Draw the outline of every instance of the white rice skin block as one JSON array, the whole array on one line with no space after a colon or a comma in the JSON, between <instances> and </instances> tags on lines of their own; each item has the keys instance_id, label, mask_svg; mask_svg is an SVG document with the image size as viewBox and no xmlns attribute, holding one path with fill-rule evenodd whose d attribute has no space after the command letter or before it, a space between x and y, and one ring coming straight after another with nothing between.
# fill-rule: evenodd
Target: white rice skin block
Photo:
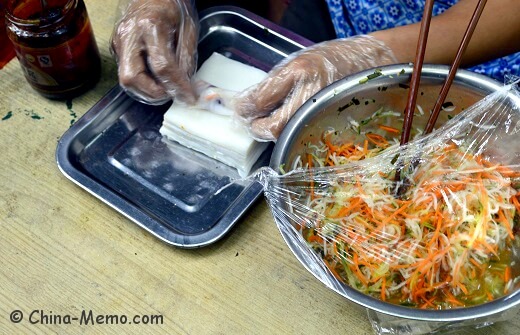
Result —
<instances>
[{"instance_id":1,"label":"white rice skin block","mask_svg":"<svg viewBox=\"0 0 520 335\"><path fill-rule=\"evenodd\" d=\"M218 53L213 53L200 67L194 77L195 80L202 80L207 82L212 85L222 89L239 92L263 80L267 74L263 71L256 68L228 58Z\"/></svg>"},{"instance_id":2,"label":"white rice skin block","mask_svg":"<svg viewBox=\"0 0 520 335\"><path fill-rule=\"evenodd\" d=\"M268 143L255 141L244 128L236 124L231 116L220 115L203 109L198 106L189 106L173 103L165 114L160 133L168 139L179 143L184 146L200 152L236 169L241 177L247 176L263 151L267 148ZM257 83L266 77L266 73L258 69L230 59L215 52L210 58L203 63L195 76L197 80L202 80L223 89L239 92Z\"/></svg>"}]
</instances>

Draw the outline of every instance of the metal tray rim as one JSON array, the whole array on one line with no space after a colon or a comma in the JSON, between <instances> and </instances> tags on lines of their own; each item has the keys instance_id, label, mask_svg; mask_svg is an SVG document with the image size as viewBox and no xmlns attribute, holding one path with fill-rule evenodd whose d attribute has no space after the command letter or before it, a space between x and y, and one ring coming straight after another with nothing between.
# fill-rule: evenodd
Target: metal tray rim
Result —
<instances>
[{"instance_id":1,"label":"metal tray rim","mask_svg":"<svg viewBox=\"0 0 520 335\"><path fill-rule=\"evenodd\" d=\"M93 111L85 113L77 122L74 127L69 128L60 139L57 146L56 155L56 159L58 168L65 177L115 210L162 241L174 246L185 248L198 248L212 244L228 233L233 227L236 222L223 226L226 227L218 232L212 230L196 235L186 236L189 242L182 243L173 241L180 238L178 235L173 233L167 234L160 234L150 227L157 224L155 220L135 206L128 206L125 199L100 183L90 178L84 173L75 168L68 159L68 151L77 134L81 132L88 124L90 118L94 118L101 109L97 112ZM120 86L116 84L98 103L101 105L108 105L119 98L124 92ZM244 200L249 204L253 203L262 195L262 190L259 184L251 184L244 191L252 189L250 192L253 196ZM249 206L245 206L233 222L240 219ZM166 238L171 234L174 238Z\"/></svg>"},{"instance_id":2,"label":"metal tray rim","mask_svg":"<svg viewBox=\"0 0 520 335\"><path fill-rule=\"evenodd\" d=\"M58 142L55 155L58 168L65 177L121 214L162 241L174 246L184 248L197 248L206 246L214 243L225 236L243 216L246 211L259 199L263 192L261 185L253 182L245 187L241 196L236 199L236 203L231 214L227 211L216 223L221 229L210 229L199 234L189 235L179 234L166 228L154 218L141 210L138 206L128 201L122 194L118 194L94 178L90 177L87 173L76 168L70 160L70 149L76 138L104 109L119 99L124 99L125 92L120 86L116 84L73 125L62 135ZM220 14L231 14L236 15L258 26L268 29L277 36L294 45L300 47L312 44L308 40L254 14L240 8L229 6L218 6L201 12L201 19Z\"/></svg>"}]
</instances>

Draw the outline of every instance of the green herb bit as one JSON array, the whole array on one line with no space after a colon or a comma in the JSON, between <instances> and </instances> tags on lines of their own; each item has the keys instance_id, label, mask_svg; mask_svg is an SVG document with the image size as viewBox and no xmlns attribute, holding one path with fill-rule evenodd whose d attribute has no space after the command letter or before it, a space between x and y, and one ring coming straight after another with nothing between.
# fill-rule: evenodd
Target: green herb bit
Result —
<instances>
[{"instance_id":1,"label":"green herb bit","mask_svg":"<svg viewBox=\"0 0 520 335\"><path fill-rule=\"evenodd\" d=\"M402 301L404 302L400 302L401 307L402 306L409 307L416 307L416 304L408 301Z\"/></svg>"},{"instance_id":2,"label":"green herb bit","mask_svg":"<svg viewBox=\"0 0 520 335\"><path fill-rule=\"evenodd\" d=\"M429 223L423 223L421 224L431 230L435 230L435 227Z\"/></svg>"},{"instance_id":3,"label":"green herb bit","mask_svg":"<svg viewBox=\"0 0 520 335\"><path fill-rule=\"evenodd\" d=\"M279 166L279 170L282 174L286 174L286 171L284 170L285 164L286 163L282 164Z\"/></svg>"},{"instance_id":4,"label":"green herb bit","mask_svg":"<svg viewBox=\"0 0 520 335\"><path fill-rule=\"evenodd\" d=\"M372 122L372 118L370 117L365 119L360 121L360 125L367 125L371 120Z\"/></svg>"},{"instance_id":5,"label":"green herb bit","mask_svg":"<svg viewBox=\"0 0 520 335\"><path fill-rule=\"evenodd\" d=\"M13 114L12 111L8 111L8 113L0 120L4 121L12 117Z\"/></svg>"},{"instance_id":6,"label":"green herb bit","mask_svg":"<svg viewBox=\"0 0 520 335\"><path fill-rule=\"evenodd\" d=\"M382 75L381 69L376 69L373 74L368 75L367 78L368 80L376 78Z\"/></svg>"},{"instance_id":7,"label":"green herb bit","mask_svg":"<svg viewBox=\"0 0 520 335\"><path fill-rule=\"evenodd\" d=\"M39 120L44 118L42 117L33 111L31 111L31 115L30 115L32 119L34 119Z\"/></svg>"},{"instance_id":8,"label":"green herb bit","mask_svg":"<svg viewBox=\"0 0 520 335\"><path fill-rule=\"evenodd\" d=\"M359 83L362 84L366 83L367 81L378 77L382 75L382 73L381 69L376 69L373 73L359 80Z\"/></svg>"},{"instance_id":9,"label":"green herb bit","mask_svg":"<svg viewBox=\"0 0 520 335\"><path fill-rule=\"evenodd\" d=\"M372 118L377 118L381 116L384 110L383 106L382 108L381 106L377 111L373 113Z\"/></svg>"}]
</instances>

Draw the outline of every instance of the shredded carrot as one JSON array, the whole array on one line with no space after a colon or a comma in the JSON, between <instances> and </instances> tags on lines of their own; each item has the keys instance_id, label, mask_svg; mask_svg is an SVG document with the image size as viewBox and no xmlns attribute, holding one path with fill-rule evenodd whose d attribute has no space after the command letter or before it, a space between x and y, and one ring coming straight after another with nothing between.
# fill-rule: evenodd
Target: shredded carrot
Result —
<instances>
[{"instance_id":1,"label":"shredded carrot","mask_svg":"<svg viewBox=\"0 0 520 335\"><path fill-rule=\"evenodd\" d=\"M321 236L312 234L308 239L309 242L316 242L321 244L322 242L323 244L323 238Z\"/></svg>"},{"instance_id":2,"label":"shredded carrot","mask_svg":"<svg viewBox=\"0 0 520 335\"><path fill-rule=\"evenodd\" d=\"M514 196L512 196L511 199L512 202L516 208L516 210L520 212L520 201L518 199L518 195Z\"/></svg>"},{"instance_id":3,"label":"shredded carrot","mask_svg":"<svg viewBox=\"0 0 520 335\"><path fill-rule=\"evenodd\" d=\"M333 266L326 260L324 260L325 264L327 267L333 274L337 279L341 279L341 277L337 272Z\"/></svg>"},{"instance_id":4,"label":"shredded carrot","mask_svg":"<svg viewBox=\"0 0 520 335\"><path fill-rule=\"evenodd\" d=\"M507 283L511 280L511 268L512 267L508 266L505 268L504 275L504 282Z\"/></svg>"},{"instance_id":5,"label":"shredded carrot","mask_svg":"<svg viewBox=\"0 0 520 335\"><path fill-rule=\"evenodd\" d=\"M324 255L325 263L335 277L384 301L410 303L419 308L450 308L471 305L472 299L481 301L483 296L492 301L497 291L486 286L485 276L493 276L493 282L506 292L508 282L513 279L511 267L506 263L511 258L506 249L515 238L513 220L520 212L520 192L514 190L511 178L520 174L507 167L494 164L451 143L438 151L427 162L421 163L413 173L408 176L411 187L402 199L397 199L387 181L394 177L391 173L378 172L373 175L375 182L354 176L330 186L330 198L314 192L314 182L310 183L314 219L321 223L315 227L307 228L318 233L305 235L309 242ZM363 133L365 138L358 144L347 141L339 141L331 131L322 136L322 146L306 158L308 168L316 165L335 166L375 156L390 145L389 140L376 133ZM507 264L504 271L489 270L492 259ZM383 124L377 127L391 135L399 133L398 129Z\"/></svg>"},{"instance_id":6,"label":"shredded carrot","mask_svg":"<svg viewBox=\"0 0 520 335\"><path fill-rule=\"evenodd\" d=\"M364 134L370 142L379 147L387 147L388 145L388 141L382 136L378 134L372 133L371 133Z\"/></svg>"},{"instance_id":7,"label":"shredded carrot","mask_svg":"<svg viewBox=\"0 0 520 335\"><path fill-rule=\"evenodd\" d=\"M217 93L211 93L213 94L209 94L205 96L205 100L209 101L219 96L218 95Z\"/></svg>"},{"instance_id":8,"label":"shredded carrot","mask_svg":"<svg viewBox=\"0 0 520 335\"><path fill-rule=\"evenodd\" d=\"M381 286L381 299L382 301L386 301L386 278L384 277L380 280L382 281Z\"/></svg>"},{"instance_id":9,"label":"shredded carrot","mask_svg":"<svg viewBox=\"0 0 520 335\"><path fill-rule=\"evenodd\" d=\"M362 200L361 198L355 198L350 205L351 206L341 208L336 215L330 217L336 218L340 218L345 216L350 213L350 212L361 204Z\"/></svg>"},{"instance_id":10,"label":"shredded carrot","mask_svg":"<svg viewBox=\"0 0 520 335\"><path fill-rule=\"evenodd\" d=\"M397 134L401 133L400 132L399 129L392 127L384 125L379 125L379 128L390 133Z\"/></svg>"}]
</instances>

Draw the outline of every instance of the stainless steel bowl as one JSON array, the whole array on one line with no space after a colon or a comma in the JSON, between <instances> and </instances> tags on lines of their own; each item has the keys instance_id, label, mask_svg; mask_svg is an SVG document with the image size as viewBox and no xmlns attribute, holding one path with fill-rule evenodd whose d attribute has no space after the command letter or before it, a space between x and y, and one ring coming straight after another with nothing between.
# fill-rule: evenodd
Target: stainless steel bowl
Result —
<instances>
[{"instance_id":1,"label":"stainless steel bowl","mask_svg":"<svg viewBox=\"0 0 520 335\"><path fill-rule=\"evenodd\" d=\"M292 118L283 131L273 151L270 166L276 170L283 165L289 170L296 157L304 152L304 144L319 139L324 130L330 127L337 129L347 126L346 115L350 115L359 120L370 115L383 105L398 111L404 111L412 68L408 63L382 67L381 76L366 81L367 76L373 74L375 70L368 70L348 77L332 84L318 93L303 105ZM305 250L285 228L279 230L291 250L303 265L322 282L351 301L377 312L396 317L425 321L433 321L452 322L496 319L520 304L520 291L487 303L472 307L447 310L424 310L396 305L373 298L335 280L331 274L329 279L316 275L308 261ZM452 102L455 107L454 113L460 112L485 96L503 87L501 83L475 73L463 70L459 70L446 101ZM424 65L418 99L418 103L426 111L432 108L448 72L448 67L436 65ZM414 119L414 125L419 127L426 122L427 117ZM447 120L446 114L440 118L437 124L441 124ZM338 108L344 110L338 114Z\"/></svg>"}]
</instances>

